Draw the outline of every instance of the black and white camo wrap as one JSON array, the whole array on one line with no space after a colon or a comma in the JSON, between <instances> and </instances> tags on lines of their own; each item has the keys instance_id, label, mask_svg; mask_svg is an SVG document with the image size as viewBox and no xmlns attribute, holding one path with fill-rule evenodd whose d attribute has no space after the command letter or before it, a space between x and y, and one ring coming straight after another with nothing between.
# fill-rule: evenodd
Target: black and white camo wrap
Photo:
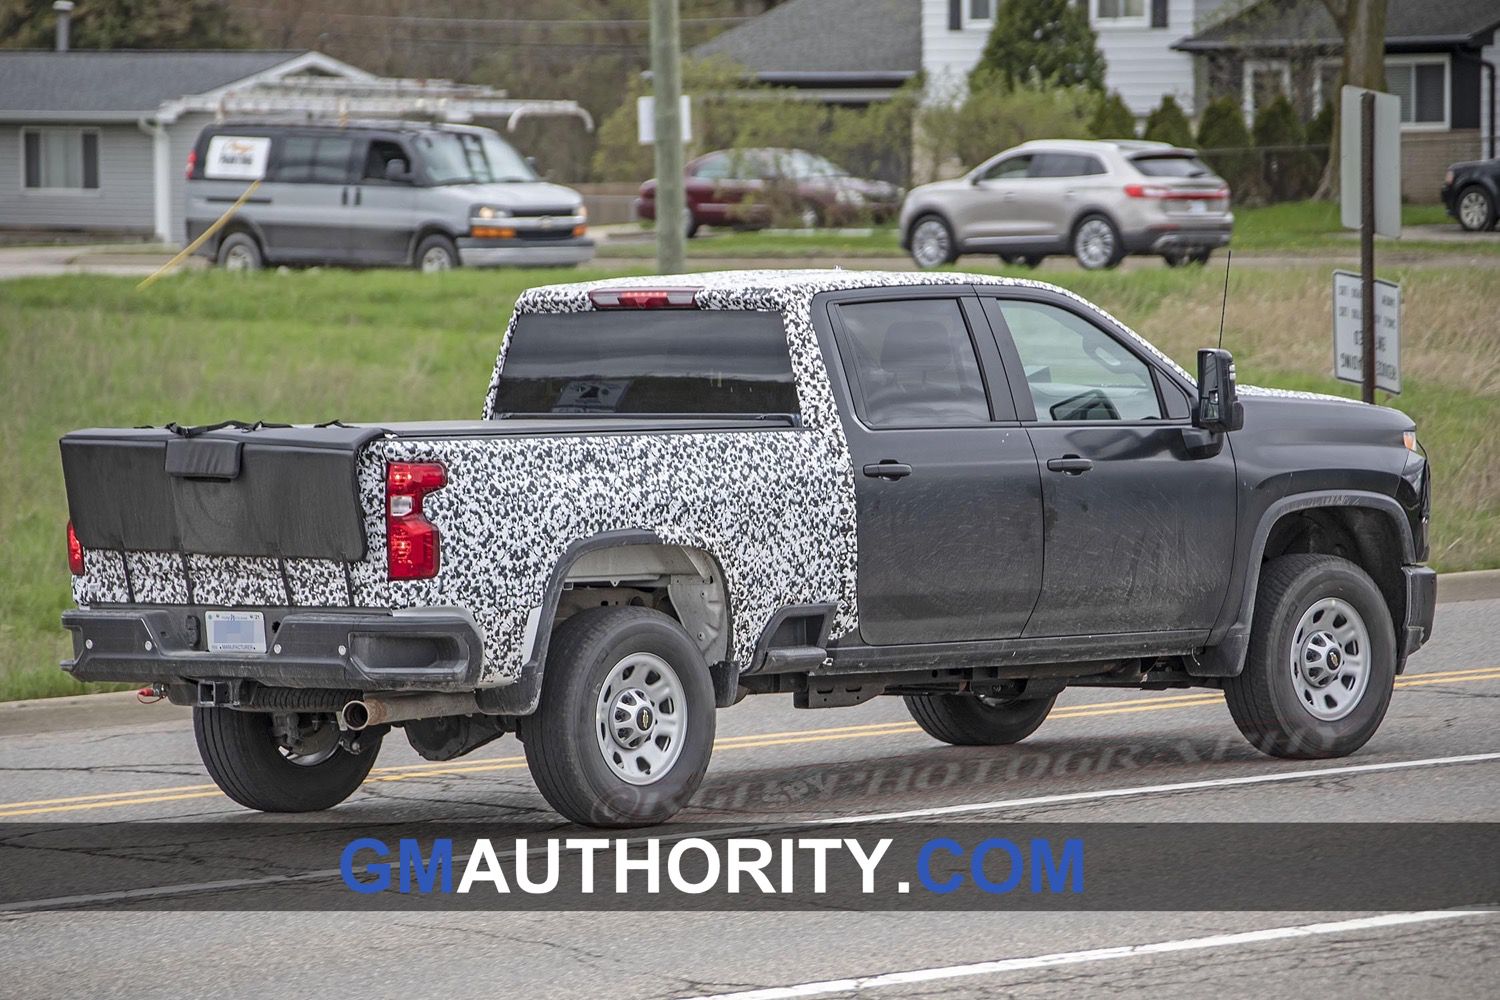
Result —
<instances>
[{"instance_id":1,"label":"black and white camo wrap","mask_svg":"<svg viewBox=\"0 0 1500 1000\"><path fill-rule=\"evenodd\" d=\"M532 288L517 299L515 315L592 310L588 292L603 287L695 287L699 308L773 311L783 315L804 427L721 432L508 436L463 439L387 437L372 440L359 460L359 485L369 545L365 560L347 567L325 560L287 560L284 569L275 559L132 552L125 555L137 603L187 603L186 557L196 603L241 606L292 604L316 607L461 607L473 614L485 639L484 685L513 683L525 661L528 619L542 603L549 575L571 543L606 532L632 529L653 532L669 543L702 549L723 568L732 618L732 657L745 662L774 611L791 604L835 604L835 636L857 626L855 492L852 462L811 319L810 300L820 292L854 288L944 284L1025 285L1055 291L1116 322L1089 302L1046 283L979 275L834 271L750 271L620 279ZM425 499L426 514L442 531L442 568L434 580L389 581L385 567L384 468L391 461L437 461L447 467L448 485ZM74 598L81 605L127 601L126 570L119 552L89 552L86 575L74 579ZM491 417L514 315L498 355L482 415ZM1145 350L1181 373L1188 374L1145 340L1131 333Z\"/></svg>"}]
</instances>

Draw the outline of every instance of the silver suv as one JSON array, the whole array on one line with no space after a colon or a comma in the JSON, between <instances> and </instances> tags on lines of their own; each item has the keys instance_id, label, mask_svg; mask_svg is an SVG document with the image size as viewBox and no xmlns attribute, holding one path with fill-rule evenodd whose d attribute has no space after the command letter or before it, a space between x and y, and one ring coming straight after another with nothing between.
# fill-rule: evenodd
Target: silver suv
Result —
<instances>
[{"instance_id":1,"label":"silver suv","mask_svg":"<svg viewBox=\"0 0 1500 1000\"><path fill-rule=\"evenodd\" d=\"M1229 244L1233 225L1228 185L1191 151L1155 141L1030 141L993 157L961 178L916 187L906 196L900 219L903 246L923 269L955 262L961 254L997 253L1003 262L1035 266L1047 255L1070 254L1086 269L1112 268L1127 254L1159 254L1171 265L1206 263L1214 249Z\"/></svg>"}]
</instances>

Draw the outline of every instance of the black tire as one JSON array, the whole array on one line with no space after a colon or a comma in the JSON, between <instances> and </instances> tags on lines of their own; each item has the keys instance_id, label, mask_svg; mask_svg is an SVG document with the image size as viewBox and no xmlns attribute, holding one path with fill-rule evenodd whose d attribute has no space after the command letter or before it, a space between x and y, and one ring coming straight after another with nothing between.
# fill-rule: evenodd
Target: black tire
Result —
<instances>
[{"instance_id":1,"label":"black tire","mask_svg":"<svg viewBox=\"0 0 1500 1000\"><path fill-rule=\"evenodd\" d=\"M1021 741L1037 730L1051 710L1055 697L991 703L974 694L934 694L930 695L906 695L904 699L908 711L921 728L933 738L954 746L991 746L1012 744Z\"/></svg>"},{"instance_id":2,"label":"black tire","mask_svg":"<svg viewBox=\"0 0 1500 1000\"><path fill-rule=\"evenodd\" d=\"M1199 266L1206 266L1210 260L1213 252L1212 248L1203 248L1192 251L1188 254L1187 259L1188 263Z\"/></svg>"},{"instance_id":3,"label":"black tire","mask_svg":"<svg viewBox=\"0 0 1500 1000\"><path fill-rule=\"evenodd\" d=\"M240 271L255 271L264 267L264 256L259 244L253 236L243 231L235 231L221 239L215 260L219 266L227 270Z\"/></svg>"},{"instance_id":4,"label":"black tire","mask_svg":"<svg viewBox=\"0 0 1500 1000\"><path fill-rule=\"evenodd\" d=\"M456 246L451 238L441 234L432 234L420 240L414 253L413 266L420 271L431 272L454 269L460 266L460 260ZM440 263L445 257L447 263Z\"/></svg>"},{"instance_id":5,"label":"black tire","mask_svg":"<svg viewBox=\"0 0 1500 1000\"><path fill-rule=\"evenodd\" d=\"M1483 232L1495 226L1497 219L1495 199L1486 189L1479 185L1473 184L1461 190L1455 203L1458 207L1457 217L1461 227L1466 231ZM1468 201L1473 201L1475 208L1470 212L1465 210Z\"/></svg>"},{"instance_id":6,"label":"black tire","mask_svg":"<svg viewBox=\"0 0 1500 1000\"><path fill-rule=\"evenodd\" d=\"M518 721L529 769L542 795L553 808L572 821L594 827L646 826L665 822L685 806L703 779L712 750L716 720L713 683L701 651L678 622L659 612L639 607L593 608L570 617L551 638L538 711ZM610 736L595 731L599 725L596 713L603 688L616 666L637 653L652 654L669 664L682 689L681 711L685 729L677 755L661 774L640 785L627 782L606 760L600 744ZM662 705L653 705L659 716L667 711Z\"/></svg>"},{"instance_id":7,"label":"black tire","mask_svg":"<svg viewBox=\"0 0 1500 1000\"><path fill-rule=\"evenodd\" d=\"M1029 269L1033 269L1039 266L1044 258L1040 255L1028 255L1002 254L998 257L1002 264L1008 266L1021 266Z\"/></svg>"},{"instance_id":8,"label":"black tire","mask_svg":"<svg viewBox=\"0 0 1500 1000\"><path fill-rule=\"evenodd\" d=\"M225 708L195 708L193 714L195 738L204 764L215 783L229 798L248 808L266 812L308 812L328 809L344 801L363 783L374 763L381 745L382 736L362 734L359 739L364 748L357 756L338 746L328 758L316 764L297 764L281 753L270 713L237 711Z\"/></svg>"},{"instance_id":9,"label":"black tire","mask_svg":"<svg viewBox=\"0 0 1500 1000\"><path fill-rule=\"evenodd\" d=\"M1162 256L1165 264L1171 268L1175 268L1183 266L1187 261L1186 256L1180 251L1174 251L1164 252Z\"/></svg>"},{"instance_id":10,"label":"black tire","mask_svg":"<svg viewBox=\"0 0 1500 1000\"><path fill-rule=\"evenodd\" d=\"M1106 215L1095 213L1083 217L1075 224L1070 241L1070 250L1080 266L1087 270L1113 269L1120 263L1124 256L1123 243L1117 226ZM1096 236L1100 241L1097 254L1093 248Z\"/></svg>"},{"instance_id":11,"label":"black tire","mask_svg":"<svg viewBox=\"0 0 1500 1000\"><path fill-rule=\"evenodd\" d=\"M959 256L957 243L951 227L943 217L934 213L929 213L916 218L909 229L907 242L913 260L920 268L930 269L955 262ZM929 232L933 241L931 253L927 252ZM919 239L923 242L919 247Z\"/></svg>"},{"instance_id":12,"label":"black tire","mask_svg":"<svg viewBox=\"0 0 1500 1000\"><path fill-rule=\"evenodd\" d=\"M690 206L684 209L683 229L685 238L690 239L694 238L699 231L701 224Z\"/></svg>"},{"instance_id":13,"label":"black tire","mask_svg":"<svg viewBox=\"0 0 1500 1000\"><path fill-rule=\"evenodd\" d=\"M1224 690L1230 713L1249 743L1270 756L1299 759L1317 759L1346 756L1361 748L1374 734L1387 711L1394 684L1397 648L1390 612L1378 587L1365 571L1348 560L1331 555L1297 554L1273 559L1261 568L1247 659L1241 675L1226 679ZM1371 647L1363 652L1368 675L1364 687L1346 715L1331 721L1317 718L1299 696L1293 676L1293 655L1303 644L1296 633L1301 619L1319 602L1332 598L1347 603L1364 622ZM1296 669L1306 669L1300 659Z\"/></svg>"}]
</instances>

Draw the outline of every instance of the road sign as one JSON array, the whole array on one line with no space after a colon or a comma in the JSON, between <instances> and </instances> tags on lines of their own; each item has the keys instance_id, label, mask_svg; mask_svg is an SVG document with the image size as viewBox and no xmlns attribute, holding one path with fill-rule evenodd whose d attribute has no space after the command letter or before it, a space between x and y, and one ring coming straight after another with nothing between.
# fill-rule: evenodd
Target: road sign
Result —
<instances>
[{"instance_id":1,"label":"road sign","mask_svg":"<svg viewBox=\"0 0 1500 1000\"><path fill-rule=\"evenodd\" d=\"M650 95L637 97L638 141L641 145L653 145L655 141L654 97ZM691 105L689 96L685 94L680 96L681 139L684 144L692 142L691 117Z\"/></svg>"},{"instance_id":2,"label":"road sign","mask_svg":"<svg viewBox=\"0 0 1500 1000\"><path fill-rule=\"evenodd\" d=\"M1333 285L1334 376L1342 381L1363 384L1363 351L1362 276L1355 272L1335 271ZM1375 290L1376 387L1394 394L1401 393L1400 352L1400 285L1377 279Z\"/></svg>"},{"instance_id":3,"label":"road sign","mask_svg":"<svg viewBox=\"0 0 1500 1000\"><path fill-rule=\"evenodd\" d=\"M1401 163L1400 100L1394 95L1345 85L1341 90L1340 129L1340 150L1341 224L1346 228L1357 229L1361 228L1361 206L1362 94L1373 93L1375 102L1373 139L1374 165L1375 233L1393 238L1401 236Z\"/></svg>"}]
</instances>

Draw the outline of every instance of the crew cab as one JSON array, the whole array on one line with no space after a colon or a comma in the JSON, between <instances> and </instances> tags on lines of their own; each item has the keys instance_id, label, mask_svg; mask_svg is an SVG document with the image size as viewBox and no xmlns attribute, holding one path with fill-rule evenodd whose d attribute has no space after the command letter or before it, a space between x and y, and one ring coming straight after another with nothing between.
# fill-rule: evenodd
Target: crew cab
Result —
<instances>
[{"instance_id":1,"label":"crew cab","mask_svg":"<svg viewBox=\"0 0 1500 1000\"><path fill-rule=\"evenodd\" d=\"M1200 350L1194 376L1087 300L1046 284L978 275L763 270L534 287L517 300L478 420L422 423L180 426L78 430L60 441L69 508L73 656L62 667L78 679L148 683L174 703L192 706L200 755L220 789L244 806L273 812L329 809L357 790L394 726L424 758L446 761L515 731L543 796L568 819L604 827L661 823L686 805L708 767L718 709L751 694L786 694L808 709L900 695L923 730L950 745L1013 744L1037 729L1064 687L1222 688L1238 729L1265 754L1301 758L1349 755L1374 735L1408 655L1431 635L1436 577L1426 566L1430 471L1405 414L1329 396L1240 388L1227 352Z\"/></svg>"}]
</instances>

